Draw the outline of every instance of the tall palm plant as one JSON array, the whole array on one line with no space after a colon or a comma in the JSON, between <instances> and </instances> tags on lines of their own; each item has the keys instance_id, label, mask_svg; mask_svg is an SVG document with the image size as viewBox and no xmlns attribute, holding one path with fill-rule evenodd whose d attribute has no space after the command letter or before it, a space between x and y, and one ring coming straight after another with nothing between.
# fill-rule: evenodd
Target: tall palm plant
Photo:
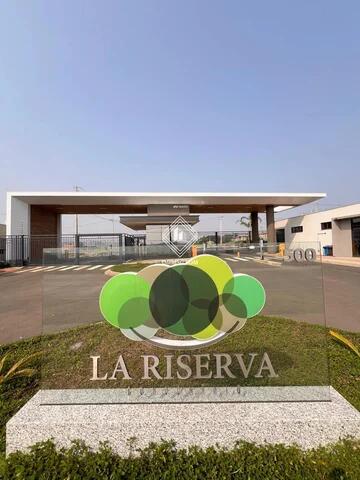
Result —
<instances>
[{"instance_id":1,"label":"tall palm plant","mask_svg":"<svg viewBox=\"0 0 360 480\"><path fill-rule=\"evenodd\" d=\"M243 226L244 226L249 229L251 228L251 215L247 216L241 216L240 219L236 220L236 223L238 223Z\"/></svg>"},{"instance_id":2,"label":"tall palm plant","mask_svg":"<svg viewBox=\"0 0 360 480\"><path fill-rule=\"evenodd\" d=\"M249 216L241 216L240 219L236 220L236 223L240 223L239 224L244 226L249 229L250 229L252 225L251 216L252 215L247 215ZM259 217L258 218L259 223L261 223L263 218Z\"/></svg>"},{"instance_id":3,"label":"tall palm plant","mask_svg":"<svg viewBox=\"0 0 360 480\"><path fill-rule=\"evenodd\" d=\"M250 236L250 232L252 228L252 223L251 216L250 214L247 216L241 216L240 219L236 220L236 223L238 223L241 225L246 227L249 231L249 241L252 241ZM263 222L262 221L261 217L258 218L259 223Z\"/></svg>"}]
</instances>

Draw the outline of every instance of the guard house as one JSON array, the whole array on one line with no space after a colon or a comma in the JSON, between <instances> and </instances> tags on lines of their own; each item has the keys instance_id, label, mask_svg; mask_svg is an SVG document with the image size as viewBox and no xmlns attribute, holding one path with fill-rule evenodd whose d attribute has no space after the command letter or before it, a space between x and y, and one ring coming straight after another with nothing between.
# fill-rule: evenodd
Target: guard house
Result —
<instances>
[{"instance_id":1,"label":"guard house","mask_svg":"<svg viewBox=\"0 0 360 480\"><path fill-rule=\"evenodd\" d=\"M360 203L358 203L298 216L291 216L286 219L276 221L276 230L277 240L289 244L301 242L307 242L316 241L322 244L323 254L341 257L360 257Z\"/></svg>"},{"instance_id":2,"label":"guard house","mask_svg":"<svg viewBox=\"0 0 360 480\"><path fill-rule=\"evenodd\" d=\"M320 193L165 193L134 193L112 192L10 192L7 196L7 235L41 236L48 237L49 246L42 243L44 247L55 247L54 242L61 234L61 214L119 214L122 224L134 230L146 230L149 243L154 243L159 240L154 237L156 228L162 225L169 225L179 216L183 217L185 221L192 225L196 224L199 220L199 215L236 213L251 214L252 234L253 243L259 241L258 218L259 213L266 213L267 236L269 244L276 242L274 213L321 199L327 195Z\"/></svg>"}]
</instances>

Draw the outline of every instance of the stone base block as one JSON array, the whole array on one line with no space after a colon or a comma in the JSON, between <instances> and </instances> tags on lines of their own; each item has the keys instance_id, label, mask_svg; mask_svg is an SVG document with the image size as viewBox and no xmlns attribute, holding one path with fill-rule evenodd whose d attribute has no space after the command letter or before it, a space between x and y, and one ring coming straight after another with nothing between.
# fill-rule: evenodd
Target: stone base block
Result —
<instances>
[{"instance_id":1,"label":"stone base block","mask_svg":"<svg viewBox=\"0 0 360 480\"><path fill-rule=\"evenodd\" d=\"M304 448L310 448L337 441L348 436L360 438L360 413L354 408L332 387L325 387L328 395L324 397L324 390L318 392L318 400L314 394L319 387L252 387L241 391L246 401L234 401L235 392L228 389L220 389L206 392L202 402L198 399L192 403L191 396L195 393L191 390L186 401L179 396L179 402L168 390L150 395L151 391L136 393L117 390L74 390L70 391L50 390L40 390L6 425L6 445L7 453L26 449L37 442L52 438L58 446L69 446L74 439L83 439L91 448L98 449L99 443L107 440L116 452L125 455L129 454L129 439L135 437L137 447L145 447L149 442L174 439L179 447L198 445L204 447L216 444L230 447L238 440L245 440L250 442L296 444ZM172 396L172 402L165 401ZM280 388L284 394L279 396Z\"/></svg>"}]
</instances>

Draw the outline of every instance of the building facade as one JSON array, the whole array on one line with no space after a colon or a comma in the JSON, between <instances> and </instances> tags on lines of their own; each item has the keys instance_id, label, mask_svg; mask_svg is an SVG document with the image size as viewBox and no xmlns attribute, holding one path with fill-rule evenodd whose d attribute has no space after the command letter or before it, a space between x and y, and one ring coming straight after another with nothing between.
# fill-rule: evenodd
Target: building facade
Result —
<instances>
[{"instance_id":1,"label":"building facade","mask_svg":"<svg viewBox=\"0 0 360 480\"><path fill-rule=\"evenodd\" d=\"M285 242L288 244L312 242L320 242L323 253L329 253L339 257L360 257L360 203L358 203L320 212L313 213L275 221L277 242Z\"/></svg>"}]
</instances>

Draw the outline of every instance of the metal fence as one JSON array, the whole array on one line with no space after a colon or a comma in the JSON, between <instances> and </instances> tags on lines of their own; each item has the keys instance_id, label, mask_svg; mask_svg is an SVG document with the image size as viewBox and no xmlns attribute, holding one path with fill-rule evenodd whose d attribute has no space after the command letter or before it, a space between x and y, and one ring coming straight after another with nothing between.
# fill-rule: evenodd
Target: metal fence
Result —
<instances>
[{"instance_id":1,"label":"metal fence","mask_svg":"<svg viewBox=\"0 0 360 480\"><path fill-rule=\"evenodd\" d=\"M54 249L63 252L56 263L63 259L67 261L72 260L76 263L90 262L95 257L101 255L112 260L121 262L134 258L155 258L160 256L170 258L176 255L163 243L146 245L146 238L144 234L136 235L122 234L109 234L47 235L38 235L0 236L0 264L20 265L35 264L42 264L44 251ZM197 246L205 249L233 247L248 245L252 242L250 233L246 231L226 231L220 232L208 231L206 232L198 232ZM266 242L266 234L261 232L260 237Z\"/></svg>"}]
</instances>

